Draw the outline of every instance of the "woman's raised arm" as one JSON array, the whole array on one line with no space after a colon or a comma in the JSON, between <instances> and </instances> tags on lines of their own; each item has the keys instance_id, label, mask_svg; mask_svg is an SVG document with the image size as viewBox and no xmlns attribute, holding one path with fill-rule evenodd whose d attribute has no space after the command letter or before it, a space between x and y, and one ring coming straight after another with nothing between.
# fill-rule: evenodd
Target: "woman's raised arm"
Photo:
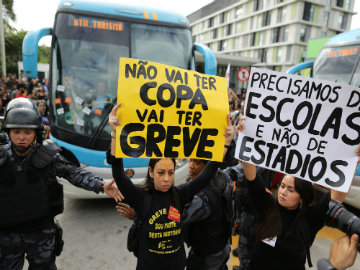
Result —
<instances>
[{"instance_id":1,"label":"woman's raised arm","mask_svg":"<svg viewBox=\"0 0 360 270\"><path fill-rule=\"evenodd\" d=\"M251 181L255 180L256 176L256 166L252 164L242 161L245 177L250 181ZM239 121L237 127L236 125L236 129L237 133L242 132L245 130L245 126L244 123L245 117L242 117Z\"/></svg>"}]
</instances>

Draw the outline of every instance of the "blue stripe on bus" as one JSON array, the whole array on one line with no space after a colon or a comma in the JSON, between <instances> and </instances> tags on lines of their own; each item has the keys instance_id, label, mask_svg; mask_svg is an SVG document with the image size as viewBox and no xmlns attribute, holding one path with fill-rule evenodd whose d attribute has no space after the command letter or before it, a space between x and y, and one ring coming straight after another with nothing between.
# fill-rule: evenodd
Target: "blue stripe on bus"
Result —
<instances>
[{"instance_id":1,"label":"blue stripe on bus","mask_svg":"<svg viewBox=\"0 0 360 270\"><path fill-rule=\"evenodd\" d=\"M114 1L110 2L98 1L90 1L68 0L62 0L59 4L58 8L65 9L81 10L99 13L130 17L135 18L142 19L146 19L163 22L185 25L189 26L189 22L187 18L183 15L179 13L172 11L168 11L164 9L154 8L155 7L141 5L118 3ZM145 13L149 15L148 19L145 17Z\"/></svg>"},{"instance_id":2,"label":"blue stripe on bus","mask_svg":"<svg viewBox=\"0 0 360 270\"><path fill-rule=\"evenodd\" d=\"M110 167L106 162L106 151L101 151L88 149L67 143L57 139L50 134L50 138L56 142L60 147L63 147L73 152L81 164L84 164L89 166L100 167ZM149 159L145 158L124 158L124 167L128 168L147 167Z\"/></svg>"}]
</instances>

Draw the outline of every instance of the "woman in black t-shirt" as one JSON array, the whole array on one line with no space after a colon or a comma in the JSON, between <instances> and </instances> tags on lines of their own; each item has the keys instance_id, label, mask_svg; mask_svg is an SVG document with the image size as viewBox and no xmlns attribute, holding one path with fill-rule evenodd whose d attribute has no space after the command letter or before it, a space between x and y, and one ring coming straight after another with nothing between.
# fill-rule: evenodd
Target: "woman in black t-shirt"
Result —
<instances>
[{"instance_id":1,"label":"woman in black t-shirt","mask_svg":"<svg viewBox=\"0 0 360 270\"><path fill-rule=\"evenodd\" d=\"M109 123L112 129L111 158L113 176L118 187L124 196L127 203L138 213L142 213L144 208L149 208L144 205L144 197L150 195L151 197L151 206L147 214L145 212L140 231L140 240L138 254L137 269L184 269L186 264L186 256L184 247L183 232L183 223L181 214L185 204L191 201L194 196L204 188L213 177L217 170L220 164L219 162L208 162L206 166L203 170L196 178L189 182L179 186L174 186L175 167L175 163L174 159L165 158L163 159L150 159L148 173L146 178L144 187L139 187L133 184L129 178L124 172L123 163L121 158L114 158L115 152L115 138L116 126L120 124L116 115L116 111L121 104L117 104L113 109L109 116ZM225 135L225 146L229 146L233 136L233 128L228 117L228 123ZM225 156L228 147L224 147L224 154Z\"/></svg>"},{"instance_id":2,"label":"woman in black t-shirt","mask_svg":"<svg viewBox=\"0 0 360 270\"><path fill-rule=\"evenodd\" d=\"M323 227L331 198L342 202L348 194L333 190L324 195L318 202L311 204L313 199L313 188L310 182L295 177L291 175L285 175L281 181L278 191L275 197L266 190L261 178L256 172L256 166L250 163L242 162L246 179L249 181L249 190L259 213L259 220L256 232L256 244L251 256L250 269L299 269L304 270L307 255L318 231ZM241 118L236 129L241 132L245 129L243 122L245 118ZM357 156L360 156L360 146L356 150Z\"/></svg>"}]
</instances>

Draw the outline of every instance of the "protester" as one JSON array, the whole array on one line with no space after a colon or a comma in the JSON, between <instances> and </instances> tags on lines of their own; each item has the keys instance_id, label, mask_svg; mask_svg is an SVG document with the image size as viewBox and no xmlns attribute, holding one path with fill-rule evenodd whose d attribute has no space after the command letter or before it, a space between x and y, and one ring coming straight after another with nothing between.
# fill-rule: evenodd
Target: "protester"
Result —
<instances>
[{"instance_id":1,"label":"protester","mask_svg":"<svg viewBox=\"0 0 360 270\"><path fill-rule=\"evenodd\" d=\"M215 174L219 165L219 162L210 161L199 175L195 179L177 187L173 186L175 171L175 160L167 158L163 159L150 159L149 164L148 174L145 180L143 189L134 185L124 172L122 159L112 157L115 153L115 140L116 126L120 125L116 112L121 104L117 104L113 109L109 116L109 123L112 129L111 157L108 158L112 165L113 176L115 179L116 183L130 206L135 209L136 213L142 213L145 207L144 203L146 196L151 196L151 207L149 212L144 214L146 217L141 224L139 246L138 252L137 269L184 269L186 263L186 259L183 236L183 223L182 212L186 203L190 202L195 195L209 183L211 179ZM229 118L225 135L225 144L229 145L233 136L233 130ZM228 149L224 148L224 155Z\"/></svg>"},{"instance_id":2,"label":"protester","mask_svg":"<svg viewBox=\"0 0 360 270\"><path fill-rule=\"evenodd\" d=\"M49 138L50 128L50 124L48 116L48 110L47 105L45 100L41 100L37 101L37 106L40 113L41 119L41 123L43 126L45 135L44 136L45 139L47 139Z\"/></svg>"},{"instance_id":3,"label":"protester","mask_svg":"<svg viewBox=\"0 0 360 270\"><path fill-rule=\"evenodd\" d=\"M281 182L276 198L266 191L264 185L256 171L256 166L250 163L242 162L246 179L249 181L249 190L251 195L254 200L259 216L259 222L256 233L256 244L251 256L250 269L305 269L305 264L306 256L310 265L310 254L309 250L315 238L317 232L323 227L330 200L333 199L340 201L345 200L346 194L335 190L331 190L331 196L329 192L323 196L320 201L312 204L313 196L313 188L310 182L295 177L290 175L285 175ZM237 131L243 131L245 127L243 122L245 118L242 118L237 127ZM356 149L356 153L360 158L360 146Z\"/></svg>"},{"instance_id":4,"label":"protester","mask_svg":"<svg viewBox=\"0 0 360 270\"><path fill-rule=\"evenodd\" d=\"M219 169L207 186L195 196L191 202L185 206L183 213L185 240L186 244L191 248L187 260L187 269L201 269L205 270L216 269L227 269L227 264L230 254L230 240L233 222L232 199L232 183L230 177ZM199 159L190 159L189 166L189 172L187 181L194 179L205 167L207 161ZM116 210L123 216L130 219L135 219L135 211L128 204L119 202Z\"/></svg>"},{"instance_id":5,"label":"protester","mask_svg":"<svg viewBox=\"0 0 360 270\"><path fill-rule=\"evenodd\" d=\"M318 270L343 270L353 265L355 261L357 255L358 249L359 236L356 234L354 234L350 237L346 235L333 241L331 246L329 259L320 259L317 264Z\"/></svg>"},{"instance_id":6,"label":"protester","mask_svg":"<svg viewBox=\"0 0 360 270\"><path fill-rule=\"evenodd\" d=\"M15 98L19 98L22 97L26 98L28 97L27 94L27 88L25 84L23 83L21 83L17 85L17 93L15 97Z\"/></svg>"},{"instance_id":7,"label":"protester","mask_svg":"<svg viewBox=\"0 0 360 270\"><path fill-rule=\"evenodd\" d=\"M4 113L6 109L7 105L11 99L11 96L9 92L8 93L8 88L6 84L4 84L1 86L0 101L0 116L4 115Z\"/></svg>"},{"instance_id":8,"label":"protester","mask_svg":"<svg viewBox=\"0 0 360 270\"><path fill-rule=\"evenodd\" d=\"M9 135L10 142L4 145L0 145L0 269L22 270L25 256L29 263L29 269L43 269L52 270L57 269L55 264L56 256L60 254L62 249L61 228L54 221L54 217L63 211L63 193L62 186L56 181L56 176L64 178L74 185L87 190L91 190L96 193L103 192L117 200L121 200L121 195L113 181L105 183L99 178L81 168L76 162L72 153L57 146L55 142L48 140L43 141L40 114L37 108L28 98L19 98L9 101L2 129Z\"/></svg>"}]
</instances>

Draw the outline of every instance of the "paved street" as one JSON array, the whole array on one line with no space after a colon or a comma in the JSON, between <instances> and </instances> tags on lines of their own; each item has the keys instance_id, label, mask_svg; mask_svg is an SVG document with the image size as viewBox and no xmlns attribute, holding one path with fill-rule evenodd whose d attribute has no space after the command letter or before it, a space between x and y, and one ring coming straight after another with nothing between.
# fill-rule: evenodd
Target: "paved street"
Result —
<instances>
[{"instance_id":1,"label":"paved street","mask_svg":"<svg viewBox=\"0 0 360 270\"><path fill-rule=\"evenodd\" d=\"M119 269L120 270L135 269L136 261L135 257L127 251L126 246L127 233L131 223L115 211L115 203L112 199L88 200L65 199L65 211L58 219L64 231L64 239L65 243L63 252L57 260L57 265L60 270L79 270L90 269L113 270Z\"/></svg>"},{"instance_id":2,"label":"paved street","mask_svg":"<svg viewBox=\"0 0 360 270\"><path fill-rule=\"evenodd\" d=\"M65 244L63 252L57 260L58 270L81 270L88 269L111 270L128 270L135 269L136 261L135 257L127 251L126 246L127 233L131 222L120 216L115 210L115 203L112 199L92 200L65 199L65 212L57 218L64 230L64 238ZM325 229L321 231L315 241L311 250L312 259L314 267L310 269L316 269L316 263L319 258L328 257L331 243L333 238L339 237L342 234L336 230ZM355 265L348 269L360 269L360 257L358 256ZM232 258L229 261L229 266L238 265L238 258Z\"/></svg>"}]
</instances>

